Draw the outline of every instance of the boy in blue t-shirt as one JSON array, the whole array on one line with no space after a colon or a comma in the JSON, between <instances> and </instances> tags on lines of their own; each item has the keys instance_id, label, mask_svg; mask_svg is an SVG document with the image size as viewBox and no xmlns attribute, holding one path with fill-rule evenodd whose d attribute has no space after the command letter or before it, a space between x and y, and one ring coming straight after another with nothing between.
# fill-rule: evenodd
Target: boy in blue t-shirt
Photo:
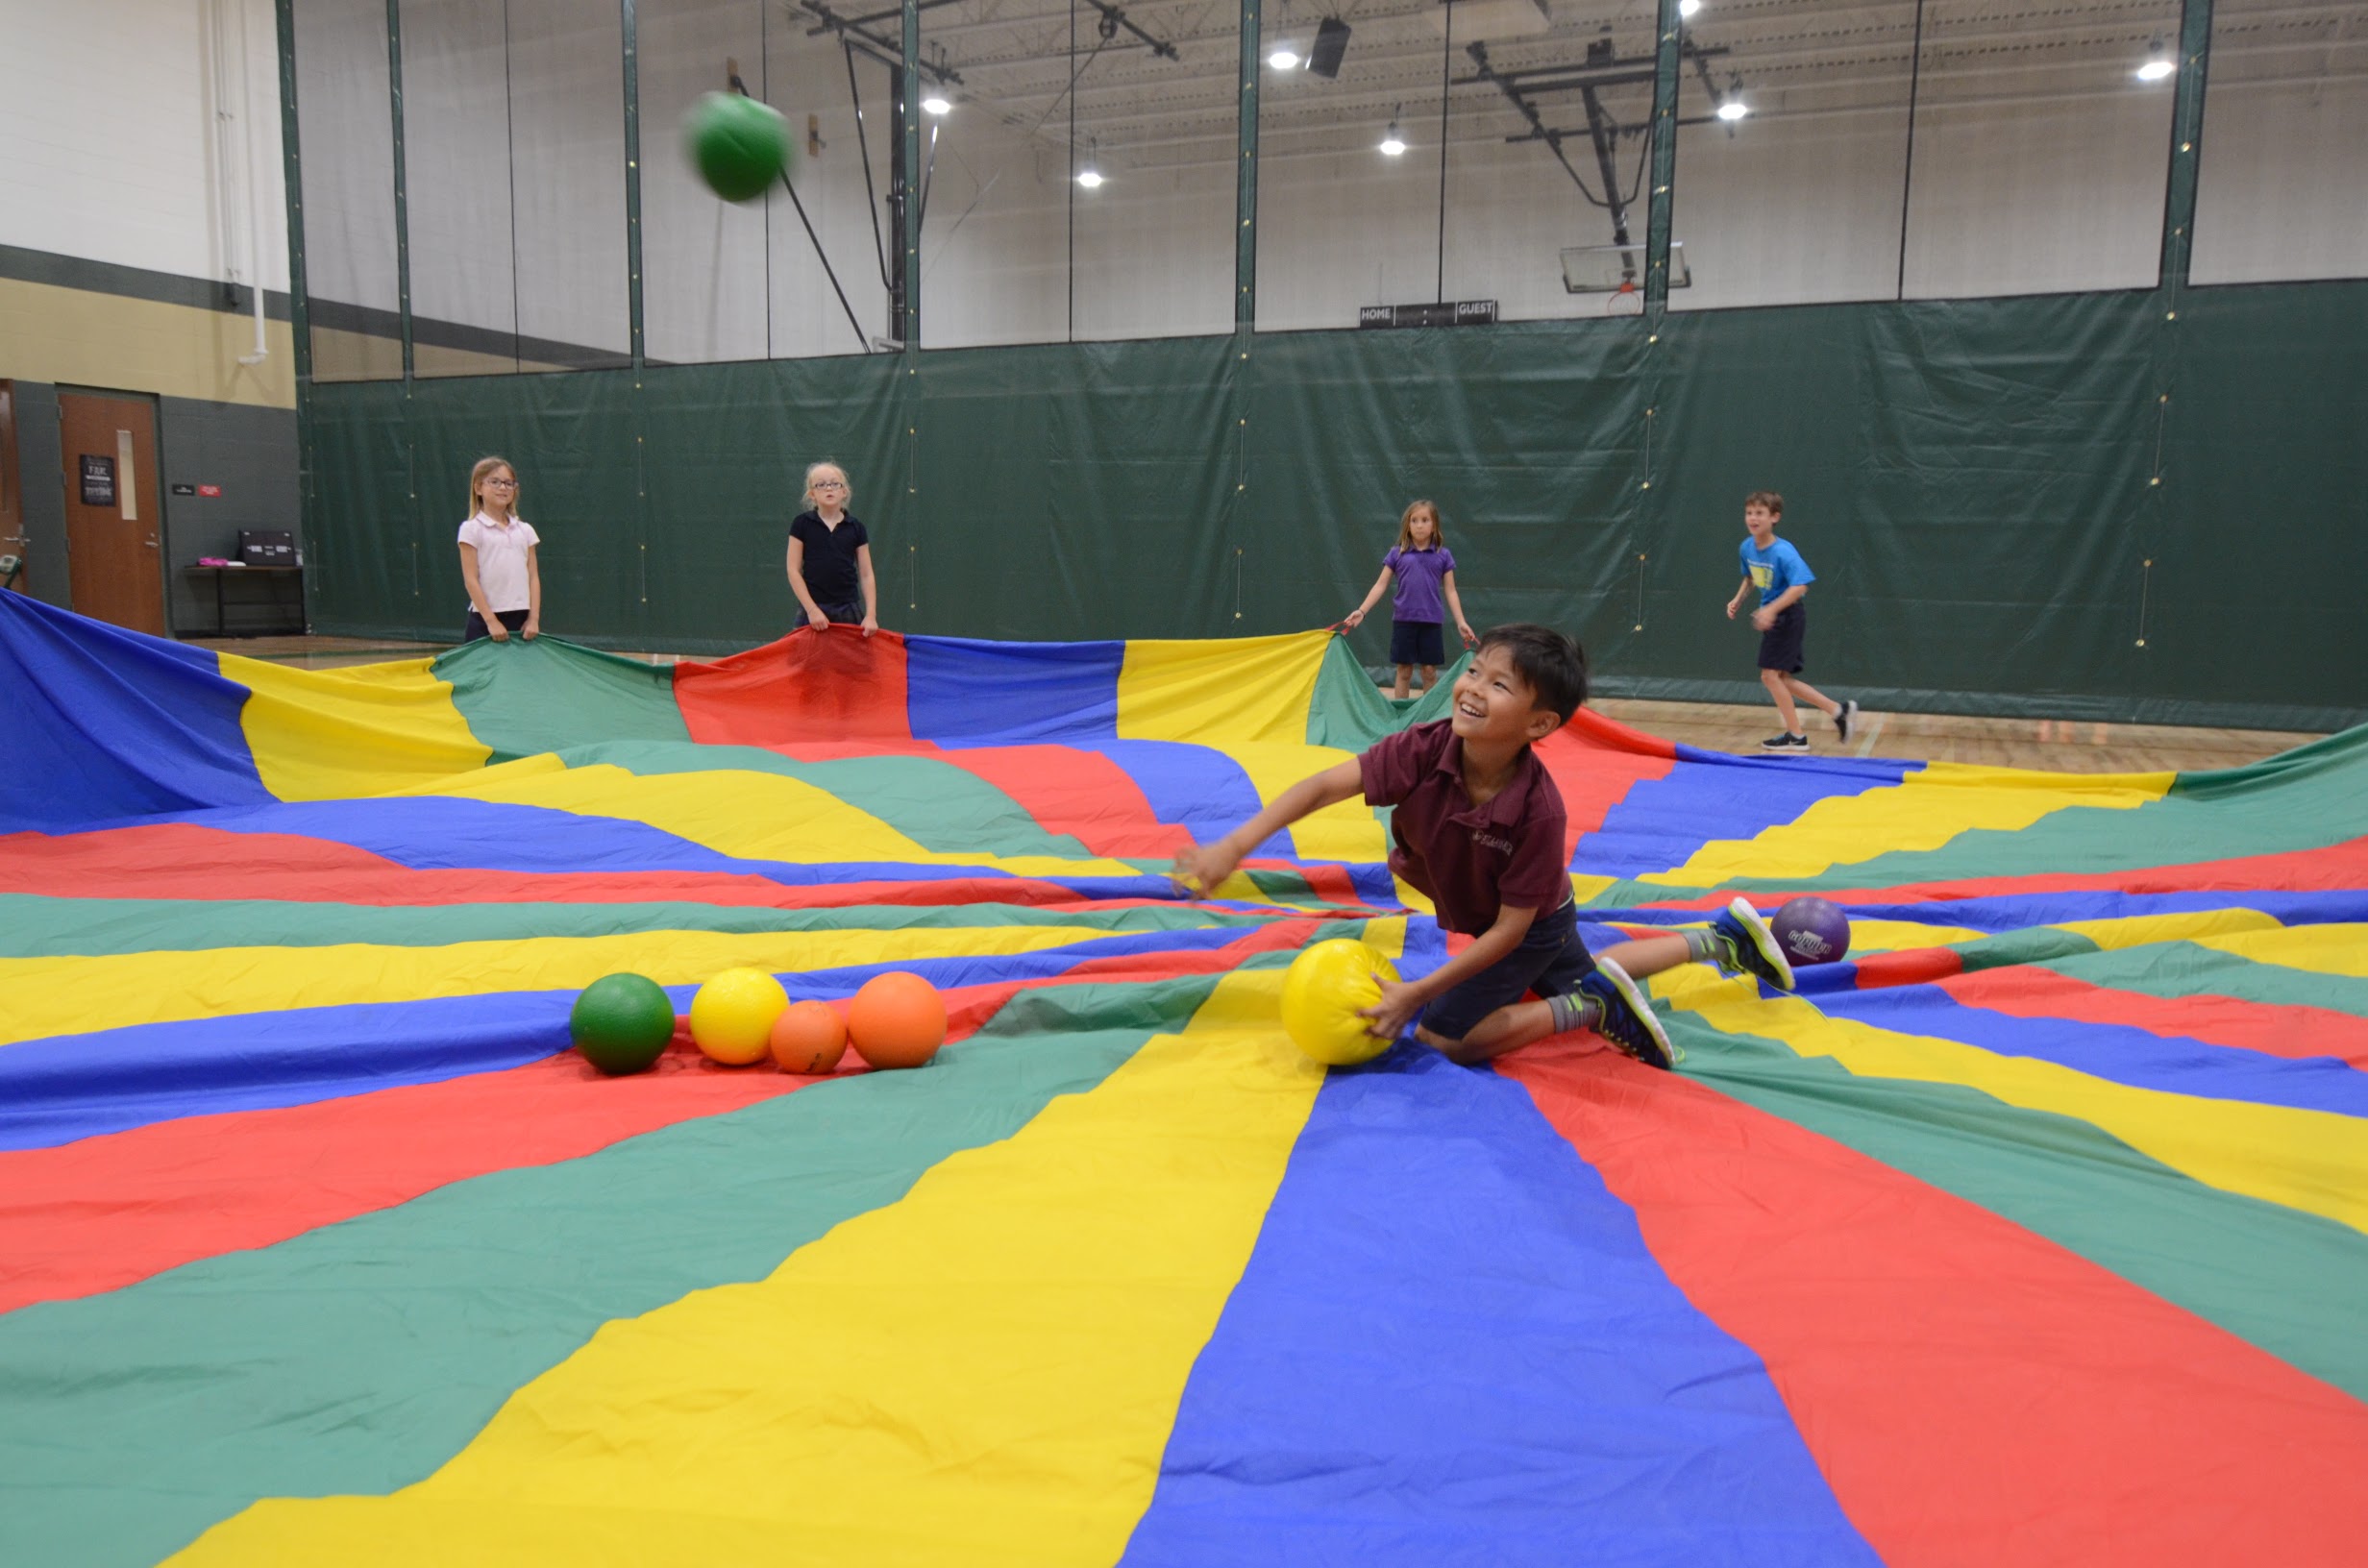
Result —
<instances>
[{"instance_id":1,"label":"boy in blue t-shirt","mask_svg":"<svg viewBox=\"0 0 2368 1568\"><path fill-rule=\"evenodd\" d=\"M1744 517L1749 536L1739 548L1742 582L1725 608L1729 620L1736 618L1746 593L1757 588L1760 601L1750 620L1763 634L1759 657L1760 674L1785 725L1785 731L1761 743L1769 751L1807 750L1810 747L1795 706L1795 698L1830 715L1839 740L1846 743L1859 711L1856 701L1836 702L1797 677L1804 665L1806 612L1802 601L1815 576L1793 545L1775 536L1785 502L1775 492L1756 491L1746 498Z\"/></svg>"}]
</instances>

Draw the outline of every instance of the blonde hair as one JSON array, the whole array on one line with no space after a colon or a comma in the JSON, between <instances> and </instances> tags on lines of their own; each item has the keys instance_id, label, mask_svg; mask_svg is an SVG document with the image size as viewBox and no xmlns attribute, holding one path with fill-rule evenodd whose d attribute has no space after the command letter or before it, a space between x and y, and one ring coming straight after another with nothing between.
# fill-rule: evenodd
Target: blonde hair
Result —
<instances>
[{"instance_id":1,"label":"blonde hair","mask_svg":"<svg viewBox=\"0 0 2368 1568\"><path fill-rule=\"evenodd\" d=\"M1444 549L1443 524L1437 504L1428 499L1418 499L1409 504L1401 515L1397 544L1398 549L1410 549L1415 547L1410 525L1418 512L1427 512L1433 527L1431 548Z\"/></svg>"},{"instance_id":2,"label":"blonde hair","mask_svg":"<svg viewBox=\"0 0 2368 1568\"><path fill-rule=\"evenodd\" d=\"M516 468L505 458L497 455L488 455L479 459L472 468L469 482L469 509L471 517L482 510L481 490L483 481L490 473L497 469L509 469L514 481L516 478ZM517 496L522 489L521 485L513 489L510 504L511 515L516 513Z\"/></svg>"},{"instance_id":3,"label":"blonde hair","mask_svg":"<svg viewBox=\"0 0 2368 1568\"><path fill-rule=\"evenodd\" d=\"M804 475L806 498L811 502L814 481L817 474L826 470L835 475L844 486L840 504L844 507L852 498L851 482L843 467L832 461L826 459L809 464Z\"/></svg>"}]
</instances>

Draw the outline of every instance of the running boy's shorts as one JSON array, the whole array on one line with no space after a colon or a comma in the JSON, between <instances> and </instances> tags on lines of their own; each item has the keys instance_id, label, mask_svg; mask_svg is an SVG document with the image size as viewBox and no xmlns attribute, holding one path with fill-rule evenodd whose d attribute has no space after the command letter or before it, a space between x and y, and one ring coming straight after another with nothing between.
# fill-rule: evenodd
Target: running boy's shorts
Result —
<instances>
[{"instance_id":1,"label":"running boy's shorts","mask_svg":"<svg viewBox=\"0 0 2368 1568\"><path fill-rule=\"evenodd\" d=\"M1763 634L1758 662L1759 669L1797 674L1803 670L1806 625L1805 607L1797 602L1779 613L1772 626Z\"/></svg>"}]
</instances>

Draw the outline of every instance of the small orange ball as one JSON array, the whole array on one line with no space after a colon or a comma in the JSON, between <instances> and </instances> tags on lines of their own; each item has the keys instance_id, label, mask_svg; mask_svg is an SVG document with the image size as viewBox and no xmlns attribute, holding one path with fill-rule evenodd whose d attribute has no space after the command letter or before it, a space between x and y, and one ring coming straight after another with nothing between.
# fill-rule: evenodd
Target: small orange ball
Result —
<instances>
[{"instance_id":1,"label":"small orange ball","mask_svg":"<svg viewBox=\"0 0 2368 1568\"><path fill-rule=\"evenodd\" d=\"M785 1071L802 1074L826 1074L834 1070L844 1052L847 1041L847 1025L835 1009L816 999L793 1002L776 1020L770 1033L770 1048L777 1065Z\"/></svg>"},{"instance_id":2,"label":"small orange ball","mask_svg":"<svg viewBox=\"0 0 2368 1568\"><path fill-rule=\"evenodd\" d=\"M847 1022L849 1035L858 1053L875 1068L918 1066L929 1062L944 1040L949 1022L946 1008L935 988L921 976L903 971L893 971L875 976L858 991L850 1007Z\"/></svg>"}]
</instances>

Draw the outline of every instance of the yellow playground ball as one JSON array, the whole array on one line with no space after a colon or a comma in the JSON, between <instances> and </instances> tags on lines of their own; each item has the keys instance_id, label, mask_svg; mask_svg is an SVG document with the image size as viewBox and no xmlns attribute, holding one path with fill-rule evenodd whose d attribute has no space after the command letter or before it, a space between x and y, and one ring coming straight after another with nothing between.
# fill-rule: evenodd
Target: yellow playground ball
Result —
<instances>
[{"instance_id":1,"label":"yellow playground ball","mask_svg":"<svg viewBox=\"0 0 2368 1568\"><path fill-rule=\"evenodd\" d=\"M755 968L736 968L725 970L701 987L694 997L690 1014L692 1037L701 1050L713 1061L726 1066L746 1066L764 1060L770 1053L770 1036L773 1024L789 1004L785 991L771 974Z\"/></svg>"},{"instance_id":2,"label":"yellow playground ball","mask_svg":"<svg viewBox=\"0 0 2368 1568\"><path fill-rule=\"evenodd\" d=\"M1348 1066L1369 1061L1386 1051L1393 1041L1373 1036L1359 1013L1382 998L1376 973L1395 983L1398 973L1388 958L1365 942L1344 938L1320 942L1302 951L1287 971L1280 1007L1284 1029L1304 1053L1318 1062L1332 1066Z\"/></svg>"}]
</instances>

